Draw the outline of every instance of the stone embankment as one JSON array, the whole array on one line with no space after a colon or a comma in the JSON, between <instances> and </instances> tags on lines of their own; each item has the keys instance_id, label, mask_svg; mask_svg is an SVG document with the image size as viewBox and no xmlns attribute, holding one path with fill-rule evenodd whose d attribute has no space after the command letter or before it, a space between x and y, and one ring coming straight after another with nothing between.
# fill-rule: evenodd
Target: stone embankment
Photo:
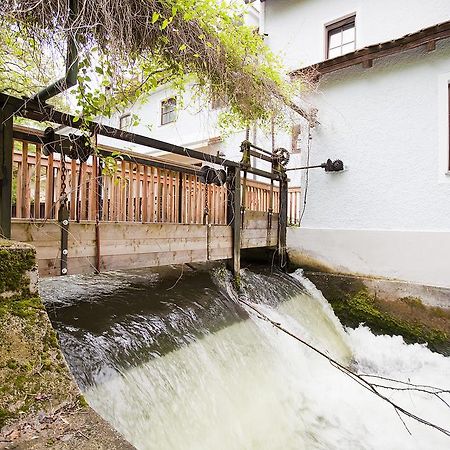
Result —
<instances>
[{"instance_id":1,"label":"stone embankment","mask_svg":"<svg viewBox=\"0 0 450 450\"><path fill-rule=\"evenodd\" d=\"M53 329L37 290L38 281L35 250L30 246L9 241L0 241L0 449L108 449L133 450L132 446L88 406L72 377L59 347L57 336Z\"/></svg>"}]
</instances>

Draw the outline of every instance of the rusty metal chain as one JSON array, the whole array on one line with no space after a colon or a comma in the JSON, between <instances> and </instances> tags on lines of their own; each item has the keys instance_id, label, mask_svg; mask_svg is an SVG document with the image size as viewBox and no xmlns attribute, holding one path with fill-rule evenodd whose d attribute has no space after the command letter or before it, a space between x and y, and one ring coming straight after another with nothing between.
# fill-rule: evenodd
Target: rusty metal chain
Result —
<instances>
[{"instance_id":1,"label":"rusty metal chain","mask_svg":"<svg viewBox=\"0 0 450 450\"><path fill-rule=\"evenodd\" d=\"M207 223L207 219L209 215L209 199L208 201L209 193L209 186L207 183L205 186L205 197L204 216L204 221L205 225Z\"/></svg>"},{"instance_id":2,"label":"rusty metal chain","mask_svg":"<svg viewBox=\"0 0 450 450\"><path fill-rule=\"evenodd\" d=\"M67 201L67 197L66 188L67 188L66 181L67 172L66 165L65 156L64 152L61 152L61 188L60 199L61 205L65 205Z\"/></svg>"}]
</instances>

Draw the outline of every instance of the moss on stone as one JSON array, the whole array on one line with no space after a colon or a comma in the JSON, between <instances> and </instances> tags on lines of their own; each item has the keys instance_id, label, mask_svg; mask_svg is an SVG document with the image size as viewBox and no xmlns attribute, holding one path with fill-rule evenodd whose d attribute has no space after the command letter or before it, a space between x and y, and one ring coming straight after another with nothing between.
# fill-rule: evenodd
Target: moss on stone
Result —
<instances>
[{"instance_id":1,"label":"moss on stone","mask_svg":"<svg viewBox=\"0 0 450 450\"><path fill-rule=\"evenodd\" d=\"M2 240L0 248L0 294L8 292L14 292L18 294L24 293L25 295L29 290L29 281L28 272L34 269L35 263L35 250L30 247L19 247L17 248L12 245L5 246Z\"/></svg>"},{"instance_id":2,"label":"moss on stone","mask_svg":"<svg viewBox=\"0 0 450 450\"><path fill-rule=\"evenodd\" d=\"M27 246L2 243L0 247L0 384L1 388L0 403L0 428L7 422L12 420L21 414L49 408L59 402L77 398L79 392L72 381L70 374L62 359L56 335L50 323L41 299L30 291L30 274L35 268L35 250Z\"/></svg>"},{"instance_id":3,"label":"moss on stone","mask_svg":"<svg viewBox=\"0 0 450 450\"><path fill-rule=\"evenodd\" d=\"M369 327L375 334L401 335L407 343L426 343L431 350L450 355L450 313L439 308L429 307L423 304L419 298L407 297L392 301L387 301L377 297L371 293L360 279L347 277L332 276L324 274L308 274L308 276L322 292L331 305L343 325L355 328L362 323ZM439 316L439 321L435 318Z\"/></svg>"}]
</instances>

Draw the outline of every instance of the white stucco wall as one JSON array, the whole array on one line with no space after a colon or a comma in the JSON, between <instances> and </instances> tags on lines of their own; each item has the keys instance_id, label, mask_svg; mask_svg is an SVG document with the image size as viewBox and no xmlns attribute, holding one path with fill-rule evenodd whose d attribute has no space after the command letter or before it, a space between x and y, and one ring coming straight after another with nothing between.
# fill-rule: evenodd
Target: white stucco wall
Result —
<instances>
[{"instance_id":1,"label":"white stucco wall","mask_svg":"<svg viewBox=\"0 0 450 450\"><path fill-rule=\"evenodd\" d=\"M265 31L268 35L267 42L275 52L281 54L288 69L295 69L313 64L325 59L325 25L349 14L356 13L356 47L361 48L373 44L393 39L445 21L450 20L450 3L446 0L394 0L266 0L265 11Z\"/></svg>"},{"instance_id":2,"label":"white stucco wall","mask_svg":"<svg viewBox=\"0 0 450 450\"><path fill-rule=\"evenodd\" d=\"M289 244L292 248L301 250L303 254L338 270L397 278L426 284L450 287L450 265L447 260L450 249L450 190L448 126L448 86L450 78L450 41L441 41L434 52L426 53L423 48L376 61L371 69L355 67L330 74L323 78L318 93L309 99L318 107L320 124L313 133L311 163L319 163L329 158L343 160L348 169L342 173L326 174L321 171L310 171L307 204L302 224L303 230L290 230ZM302 158L307 158L304 150Z\"/></svg>"}]
</instances>

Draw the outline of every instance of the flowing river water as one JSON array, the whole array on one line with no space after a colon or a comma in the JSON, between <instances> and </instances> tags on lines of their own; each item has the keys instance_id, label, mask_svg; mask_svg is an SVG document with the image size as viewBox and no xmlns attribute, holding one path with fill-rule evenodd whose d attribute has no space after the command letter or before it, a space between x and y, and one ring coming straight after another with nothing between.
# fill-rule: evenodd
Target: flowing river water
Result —
<instances>
[{"instance_id":1,"label":"flowing river water","mask_svg":"<svg viewBox=\"0 0 450 450\"><path fill-rule=\"evenodd\" d=\"M277 323L355 371L422 384L450 388L450 358L431 352L423 345L406 345L400 337L376 336L362 325L357 329L344 329L323 296L300 271L287 275L263 269L242 271L239 295L225 269L217 268L212 270L186 270L173 276L163 276L144 270L42 280L41 291L53 323L59 334L62 348L72 372L91 406L139 449L208 450L393 449L445 450L450 448L450 438L427 426L405 418L409 433L393 408L335 368L329 361L276 328L240 302L239 297ZM450 409L439 399L420 392L383 390L385 395L415 413L443 427L450 428Z\"/></svg>"}]
</instances>

